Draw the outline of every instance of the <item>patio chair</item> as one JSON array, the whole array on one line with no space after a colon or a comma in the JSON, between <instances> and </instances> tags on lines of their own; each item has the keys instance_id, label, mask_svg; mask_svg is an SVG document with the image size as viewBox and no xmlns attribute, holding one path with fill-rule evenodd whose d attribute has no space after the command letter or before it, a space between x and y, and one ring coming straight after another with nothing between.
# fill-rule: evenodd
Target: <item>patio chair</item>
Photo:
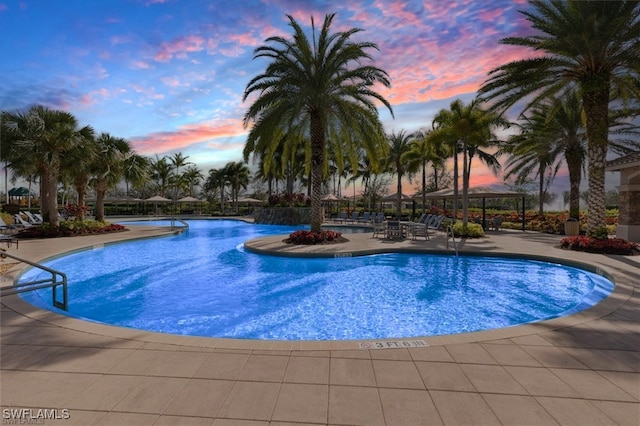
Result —
<instances>
[{"instance_id":1,"label":"patio chair","mask_svg":"<svg viewBox=\"0 0 640 426\"><path fill-rule=\"evenodd\" d=\"M386 225L385 218L383 213L379 213L374 217L373 222L373 236L374 238L380 235L381 234L386 237Z\"/></svg>"},{"instance_id":2,"label":"patio chair","mask_svg":"<svg viewBox=\"0 0 640 426\"><path fill-rule=\"evenodd\" d=\"M430 222L427 224L427 228L430 229L439 230L442 223L445 217L444 215L438 215L432 217Z\"/></svg>"},{"instance_id":3,"label":"patio chair","mask_svg":"<svg viewBox=\"0 0 640 426\"><path fill-rule=\"evenodd\" d=\"M387 221L386 234L387 239L404 239L404 233L400 221Z\"/></svg>"},{"instance_id":4,"label":"patio chair","mask_svg":"<svg viewBox=\"0 0 640 426\"><path fill-rule=\"evenodd\" d=\"M20 248L19 247L19 240L12 236L3 234L0 234L0 243L6 243L9 249L14 242L16 245L16 249Z\"/></svg>"},{"instance_id":5,"label":"patio chair","mask_svg":"<svg viewBox=\"0 0 640 426\"><path fill-rule=\"evenodd\" d=\"M345 212L341 212L338 217L334 218L333 221L335 222L344 223L347 219L347 213Z\"/></svg>"},{"instance_id":6,"label":"patio chair","mask_svg":"<svg viewBox=\"0 0 640 426\"><path fill-rule=\"evenodd\" d=\"M23 219L22 218L20 214L15 214L14 216L16 223L19 227L26 228L33 226L32 224L28 222Z\"/></svg>"},{"instance_id":7,"label":"patio chair","mask_svg":"<svg viewBox=\"0 0 640 426\"><path fill-rule=\"evenodd\" d=\"M15 232L20 228L18 225L12 224L7 224L0 216L0 230L12 231Z\"/></svg>"},{"instance_id":8,"label":"patio chair","mask_svg":"<svg viewBox=\"0 0 640 426\"><path fill-rule=\"evenodd\" d=\"M371 216L370 212L364 212L362 217L358 218L357 221L359 223L366 223L370 222L371 219L370 214Z\"/></svg>"},{"instance_id":9,"label":"patio chair","mask_svg":"<svg viewBox=\"0 0 640 426\"><path fill-rule=\"evenodd\" d=\"M355 223L358 221L359 217L359 212L355 211L354 211L351 216L347 220L347 222L351 222Z\"/></svg>"},{"instance_id":10,"label":"patio chair","mask_svg":"<svg viewBox=\"0 0 640 426\"><path fill-rule=\"evenodd\" d=\"M33 215L32 213L28 211L21 212L26 215L28 219L29 223L33 224L34 225L38 225L42 224L42 220L40 220Z\"/></svg>"},{"instance_id":11,"label":"patio chair","mask_svg":"<svg viewBox=\"0 0 640 426\"><path fill-rule=\"evenodd\" d=\"M501 216L498 216L489 222L489 229L498 230L500 230L503 220Z\"/></svg>"}]
</instances>

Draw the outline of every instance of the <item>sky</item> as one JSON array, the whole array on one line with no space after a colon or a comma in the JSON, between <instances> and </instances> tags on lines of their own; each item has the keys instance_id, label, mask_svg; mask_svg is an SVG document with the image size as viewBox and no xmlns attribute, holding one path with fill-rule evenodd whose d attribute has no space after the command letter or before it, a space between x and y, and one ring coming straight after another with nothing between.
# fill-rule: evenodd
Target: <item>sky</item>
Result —
<instances>
[{"instance_id":1,"label":"sky","mask_svg":"<svg viewBox=\"0 0 640 426\"><path fill-rule=\"evenodd\" d=\"M253 58L254 49L265 44L269 36L291 36L287 13L308 31L312 15L319 27L327 13L337 13L331 30L340 31L355 27L363 29L356 39L377 43L379 51L371 50L376 66L389 73L392 88L378 90L392 104L395 119L381 105L380 116L387 133L403 130L410 132L429 127L435 114L457 98L470 102L490 70L510 61L533 56L531 50L499 44L501 38L533 33L518 10L527 10L526 0L428 0L418 1L378 0L67 0L0 0L0 110L20 110L36 104L71 112L83 126L128 139L136 153L154 158L181 152L205 173L230 161L240 161L248 130L241 123L250 101L241 101L248 82L266 68L267 60ZM502 182L483 167L473 168L471 186Z\"/></svg>"}]
</instances>

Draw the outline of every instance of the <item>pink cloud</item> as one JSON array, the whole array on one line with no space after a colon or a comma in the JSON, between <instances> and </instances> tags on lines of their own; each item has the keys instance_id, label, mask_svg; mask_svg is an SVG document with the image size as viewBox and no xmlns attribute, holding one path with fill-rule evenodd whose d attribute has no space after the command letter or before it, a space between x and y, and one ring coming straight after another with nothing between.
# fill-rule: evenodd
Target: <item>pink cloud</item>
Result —
<instances>
[{"instance_id":1,"label":"pink cloud","mask_svg":"<svg viewBox=\"0 0 640 426\"><path fill-rule=\"evenodd\" d=\"M163 62L168 61L174 57L184 58L188 52L195 52L202 51L205 43L205 39L198 35L189 35L187 36L177 38L170 42L162 43L160 50L155 57L156 61Z\"/></svg>"},{"instance_id":2,"label":"pink cloud","mask_svg":"<svg viewBox=\"0 0 640 426\"><path fill-rule=\"evenodd\" d=\"M233 150L243 147L243 143L237 144L223 144L211 141L213 139L238 136L245 133L241 120L233 119L226 120L217 120L209 122L185 125L172 132L157 132L146 136L130 139L137 153L144 155L154 154L160 152L177 151L188 147L191 145L209 141L208 145L213 149L226 150L230 149Z\"/></svg>"}]
</instances>

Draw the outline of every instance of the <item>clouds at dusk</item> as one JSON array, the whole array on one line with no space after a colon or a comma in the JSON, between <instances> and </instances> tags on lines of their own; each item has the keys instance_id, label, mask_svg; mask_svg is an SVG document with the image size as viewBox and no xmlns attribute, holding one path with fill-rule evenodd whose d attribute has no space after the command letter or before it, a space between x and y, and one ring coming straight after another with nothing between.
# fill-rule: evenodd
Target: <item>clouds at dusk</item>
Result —
<instances>
[{"instance_id":1,"label":"clouds at dusk","mask_svg":"<svg viewBox=\"0 0 640 426\"><path fill-rule=\"evenodd\" d=\"M144 155L163 155L178 151L189 153L190 159L205 170L230 160L240 160L246 130L242 125L242 117L248 105L242 103L243 92L249 80L264 70L266 60L252 60L253 50L272 36L289 36L291 32L286 15L291 15L307 30L310 26L310 17L314 16L317 28L321 26L325 14L336 12L333 31L357 27L364 30L355 37L376 43L380 51L371 51L376 65L389 73L393 87L379 90L391 103L396 114L395 121L381 110L383 122L388 131L403 129L410 132L430 125L434 114L457 97L469 101L492 69L506 62L531 56L531 52L498 44L500 38L532 33L516 10L526 9L526 2L519 0L469 1L465 0L388 1L384 0L331 1L267 0L191 0L187 2L156 0L131 0L43 2L38 0L0 0L1 61L0 110L15 110L38 104L71 111L81 123L130 140L135 150Z\"/></svg>"}]
</instances>

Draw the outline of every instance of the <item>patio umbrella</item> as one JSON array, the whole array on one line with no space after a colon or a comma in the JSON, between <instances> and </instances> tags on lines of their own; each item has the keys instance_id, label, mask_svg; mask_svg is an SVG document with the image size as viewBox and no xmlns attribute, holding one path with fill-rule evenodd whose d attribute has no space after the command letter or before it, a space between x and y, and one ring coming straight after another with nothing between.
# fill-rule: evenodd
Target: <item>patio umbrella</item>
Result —
<instances>
[{"instance_id":1,"label":"patio umbrella","mask_svg":"<svg viewBox=\"0 0 640 426\"><path fill-rule=\"evenodd\" d=\"M154 196L144 200L144 202L160 203L167 202L171 202L171 200L167 198L160 196Z\"/></svg>"},{"instance_id":2,"label":"patio umbrella","mask_svg":"<svg viewBox=\"0 0 640 426\"><path fill-rule=\"evenodd\" d=\"M176 200L179 202L184 203L202 203L206 201L199 199L198 199L194 197L188 196Z\"/></svg>"},{"instance_id":3,"label":"patio umbrella","mask_svg":"<svg viewBox=\"0 0 640 426\"><path fill-rule=\"evenodd\" d=\"M238 203L257 204L262 204L264 201L249 197L239 197L237 201L238 201Z\"/></svg>"}]
</instances>

